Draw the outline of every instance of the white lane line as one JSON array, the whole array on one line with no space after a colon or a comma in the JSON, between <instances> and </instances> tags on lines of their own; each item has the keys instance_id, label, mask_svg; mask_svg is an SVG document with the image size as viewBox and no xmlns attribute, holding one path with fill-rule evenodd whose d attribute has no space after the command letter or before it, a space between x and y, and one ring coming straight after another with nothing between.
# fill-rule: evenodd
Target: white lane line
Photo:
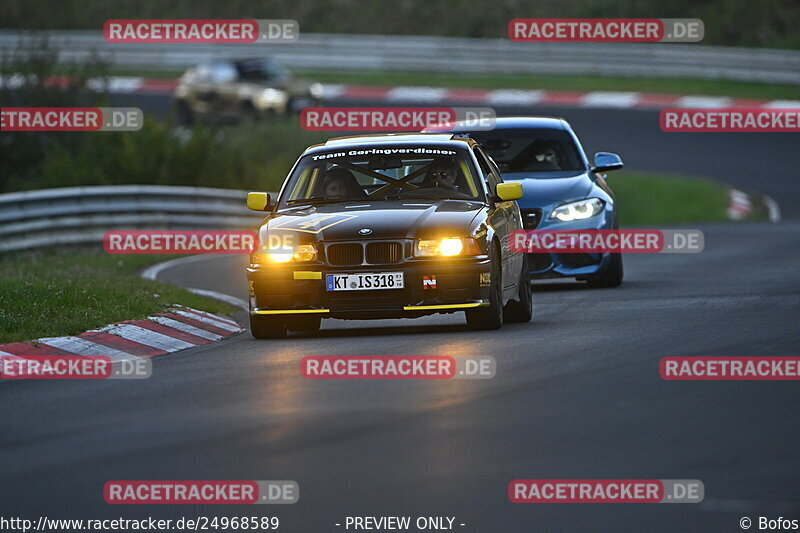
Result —
<instances>
[{"instance_id":1,"label":"white lane line","mask_svg":"<svg viewBox=\"0 0 800 533\"><path fill-rule=\"evenodd\" d=\"M731 98L723 97L699 96L684 96L679 99L675 107L686 108L724 108L729 106L732 100Z\"/></svg>"},{"instance_id":2,"label":"white lane line","mask_svg":"<svg viewBox=\"0 0 800 533\"><path fill-rule=\"evenodd\" d=\"M148 320L158 323L171 328L175 329L203 338L214 341L224 338L222 336L214 333L167 317L153 316L155 317L148 317Z\"/></svg>"},{"instance_id":3,"label":"white lane line","mask_svg":"<svg viewBox=\"0 0 800 533\"><path fill-rule=\"evenodd\" d=\"M77 355L92 356L107 356L114 362L125 360L132 360L139 359L139 357L84 339L77 337L56 337L54 338L42 338L37 341L52 347L60 349Z\"/></svg>"},{"instance_id":4,"label":"white lane line","mask_svg":"<svg viewBox=\"0 0 800 533\"><path fill-rule=\"evenodd\" d=\"M198 295L205 296L244 310L250 310L247 302L241 299L222 293L203 289L189 288L188 291Z\"/></svg>"},{"instance_id":5,"label":"white lane line","mask_svg":"<svg viewBox=\"0 0 800 533\"><path fill-rule=\"evenodd\" d=\"M167 269L180 265L193 263L215 257L212 255L197 255L178 258L154 265L150 266L141 273L141 278L156 281L160 273ZM232 306L245 310L249 310L249 306L247 302L233 296L205 289L189 288L184 289L195 294L212 298Z\"/></svg>"},{"instance_id":6,"label":"white lane line","mask_svg":"<svg viewBox=\"0 0 800 533\"><path fill-rule=\"evenodd\" d=\"M99 330L158 349L168 352L172 352L188 348L196 347L197 345L157 332L130 324L115 324Z\"/></svg>"},{"instance_id":7,"label":"white lane line","mask_svg":"<svg viewBox=\"0 0 800 533\"><path fill-rule=\"evenodd\" d=\"M793 109L800 108L800 100L773 100L763 106L765 108L779 109L786 108L791 108Z\"/></svg>"},{"instance_id":8,"label":"white lane line","mask_svg":"<svg viewBox=\"0 0 800 533\"><path fill-rule=\"evenodd\" d=\"M619 108L626 108L633 107L639 101L640 93L636 92L612 92L596 91L588 93L583 97L581 105L588 107Z\"/></svg>"},{"instance_id":9,"label":"white lane line","mask_svg":"<svg viewBox=\"0 0 800 533\"><path fill-rule=\"evenodd\" d=\"M487 99L488 104L534 104L542 100L544 96L544 90L494 90L489 92Z\"/></svg>"},{"instance_id":10,"label":"white lane line","mask_svg":"<svg viewBox=\"0 0 800 533\"><path fill-rule=\"evenodd\" d=\"M437 102L443 99L447 93L447 89L430 87L408 87L400 86L389 90L386 96L387 101L414 101Z\"/></svg>"},{"instance_id":11,"label":"white lane line","mask_svg":"<svg viewBox=\"0 0 800 533\"><path fill-rule=\"evenodd\" d=\"M343 84L322 84L323 89L322 98L323 100L330 99L334 99L339 97L345 90L347 86Z\"/></svg>"},{"instance_id":12,"label":"white lane line","mask_svg":"<svg viewBox=\"0 0 800 533\"><path fill-rule=\"evenodd\" d=\"M781 221L781 211L778 203L771 197L767 195L764 195L763 198L768 210L770 222L776 223Z\"/></svg>"},{"instance_id":13,"label":"white lane line","mask_svg":"<svg viewBox=\"0 0 800 533\"><path fill-rule=\"evenodd\" d=\"M230 332L237 332L242 330L239 326L234 326L228 323L213 319L190 312L177 309L175 309L170 312L192 319L207 323Z\"/></svg>"}]
</instances>

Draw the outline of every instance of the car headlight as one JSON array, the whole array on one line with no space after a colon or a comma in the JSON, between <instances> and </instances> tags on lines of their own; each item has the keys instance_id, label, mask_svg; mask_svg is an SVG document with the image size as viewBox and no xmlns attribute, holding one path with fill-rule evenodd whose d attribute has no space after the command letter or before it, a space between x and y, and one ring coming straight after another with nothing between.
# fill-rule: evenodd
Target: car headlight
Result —
<instances>
[{"instance_id":1,"label":"car headlight","mask_svg":"<svg viewBox=\"0 0 800 533\"><path fill-rule=\"evenodd\" d=\"M293 260L297 262L307 262L314 261L317 256L316 247L312 244L305 244L294 247L283 247L270 249L265 253L259 253L253 254L252 263L262 265L273 263L287 263Z\"/></svg>"},{"instance_id":2,"label":"car headlight","mask_svg":"<svg viewBox=\"0 0 800 533\"><path fill-rule=\"evenodd\" d=\"M270 88L266 88L260 93L259 98L260 102L264 105L269 105L282 104L285 102L286 98L285 94L281 91L276 89Z\"/></svg>"},{"instance_id":3,"label":"car headlight","mask_svg":"<svg viewBox=\"0 0 800 533\"><path fill-rule=\"evenodd\" d=\"M415 255L418 257L449 257L461 255L478 255L481 253L480 248L475 240L471 238L443 238L445 239L425 240L419 240L416 244Z\"/></svg>"},{"instance_id":4,"label":"car headlight","mask_svg":"<svg viewBox=\"0 0 800 533\"><path fill-rule=\"evenodd\" d=\"M312 83L309 88L309 93L311 97L317 99L321 99L323 95L323 86L319 83Z\"/></svg>"},{"instance_id":5,"label":"car headlight","mask_svg":"<svg viewBox=\"0 0 800 533\"><path fill-rule=\"evenodd\" d=\"M587 219L601 212L605 204L604 200L594 198L563 204L555 208L549 218L554 218L563 222L568 222L576 220L582 220Z\"/></svg>"}]
</instances>

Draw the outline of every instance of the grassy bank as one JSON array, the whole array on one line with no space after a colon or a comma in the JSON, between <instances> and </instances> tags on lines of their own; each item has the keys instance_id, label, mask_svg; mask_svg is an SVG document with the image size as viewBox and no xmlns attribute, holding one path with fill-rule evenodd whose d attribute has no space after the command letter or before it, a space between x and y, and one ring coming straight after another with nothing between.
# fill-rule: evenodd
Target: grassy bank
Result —
<instances>
[{"instance_id":1,"label":"grassy bank","mask_svg":"<svg viewBox=\"0 0 800 533\"><path fill-rule=\"evenodd\" d=\"M0 255L0 343L29 340L42 337L71 335L119 321L142 318L165 309L172 304L179 304L215 313L228 313L234 311L231 307L211 299L196 295L174 286L138 278L138 271L147 265L171 258L162 256L109 255L101 252L81 251L43 251Z\"/></svg>"},{"instance_id":2,"label":"grassy bank","mask_svg":"<svg viewBox=\"0 0 800 533\"><path fill-rule=\"evenodd\" d=\"M726 213L728 202L728 188L722 184L710 180L680 176L633 172L609 173L608 184L615 193L619 212L619 219L622 226L646 226L672 224L719 222L728 220Z\"/></svg>"}]
</instances>

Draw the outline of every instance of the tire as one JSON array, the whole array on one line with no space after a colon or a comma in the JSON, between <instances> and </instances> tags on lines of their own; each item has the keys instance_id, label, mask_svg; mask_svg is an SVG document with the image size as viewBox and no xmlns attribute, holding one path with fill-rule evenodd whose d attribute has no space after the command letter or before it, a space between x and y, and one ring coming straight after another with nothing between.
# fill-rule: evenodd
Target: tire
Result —
<instances>
[{"instance_id":1,"label":"tire","mask_svg":"<svg viewBox=\"0 0 800 533\"><path fill-rule=\"evenodd\" d=\"M298 332L305 332L309 333L319 331L321 324L321 317L317 316L306 316L302 317L294 317L286 319L286 327L289 331Z\"/></svg>"},{"instance_id":2,"label":"tire","mask_svg":"<svg viewBox=\"0 0 800 533\"><path fill-rule=\"evenodd\" d=\"M179 100L176 104L176 116L177 122L179 126L184 126L189 127L195 124L196 120L194 114L188 104L184 100Z\"/></svg>"},{"instance_id":3,"label":"tire","mask_svg":"<svg viewBox=\"0 0 800 533\"><path fill-rule=\"evenodd\" d=\"M613 252L611 260L605 268L596 274L587 279L589 287L598 288L609 288L618 286L623 282L624 272L621 254Z\"/></svg>"},{"instance_id":4,"label":"tire","mask_svg":"<svg viewBox=\"0 0 800 533\"><path fill-rule=\"evenodd\" d=\"M252 336L257 339L273 339L285 337L287 333L286 322L285 318L266 316L250 315L250 327Z\"/></svg>"},{"instance_id":5,"label":"tire","mask_svg":"<svg viewBox=\"0 0 800 533\"><path fill-rule=\"evenodd\" d=\"M509 323L525 323L530 321L533 315L533 300L531 282L529 278L527 256L523 262L523 266L519 282L519 299L508 302L504 310L504 322Z\"/></svg>"},{"instance_id":6,"label":"tire","mask_svg":"<svg viewBox=\"0 0 800 533\"><path fill-rule=\"evenodd\" d=\"M501 328L503 321L503 315L501 286L502 282L501 275L500 254L496 244L493 240L490 245L489 253L491 266L491 284L490 291L489 306L467 311L465 313L468 328L472 330L495 330Z\"/></svg>"}]
</instances>

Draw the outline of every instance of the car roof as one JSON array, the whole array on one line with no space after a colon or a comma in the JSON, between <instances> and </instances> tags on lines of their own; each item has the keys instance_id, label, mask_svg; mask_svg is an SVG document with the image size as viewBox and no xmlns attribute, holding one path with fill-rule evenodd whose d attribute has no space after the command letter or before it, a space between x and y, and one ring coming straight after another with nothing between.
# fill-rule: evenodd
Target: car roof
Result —
<instances>
[{"instance_id":1,"label":"car roof","mask_svg":"<svg viewBox=\"0 0 800 533\"><path fill-rule=\"evenodd\" d=\"M532 116L512 116L510 117L497 117L494 121L494 129L522 129L537 128L566 130L571 128L565 119L560 117ZM463 122L456 122L450 130L454 132L469 131L476 131L476 127L471 127Z\"/></svg>"},{"instance_id":2,"label":"car roof","mask_svg":"<svg viewBox=\"0 0 800 533\"><path fill-rule=\"evenodd\" d=\"M388 144L395 145L402 144L429 145L449 145L462 148L475 141L452 133L439 133L413 133L360 135L332 138L327 140L324 144L313 145L307 149L306 153L319 151L334 148L355 148L368 144Z\"/></svg>"}]
</instances>

